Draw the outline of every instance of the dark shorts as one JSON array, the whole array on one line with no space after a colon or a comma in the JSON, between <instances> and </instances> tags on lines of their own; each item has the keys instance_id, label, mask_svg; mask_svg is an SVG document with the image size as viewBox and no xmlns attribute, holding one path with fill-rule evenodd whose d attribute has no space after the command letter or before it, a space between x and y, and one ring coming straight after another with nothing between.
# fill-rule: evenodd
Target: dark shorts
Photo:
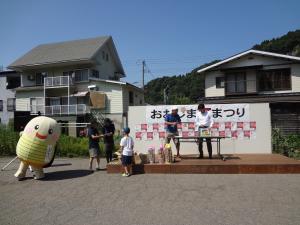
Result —
<instances>
[{"instance_id":1,"label":"dark shorts","mask_svg":"<svg viewBox=\"0 0 300 225\"><path fill-rule=\"evenodd\" d=\"M122 164L123 166L127 166L132 164L132 156L130 156L122 155Z\"/></svg>"},{"instance_id":2,"label":"dark shorts","mask_svg":"<svg viewBox=\"0 0 300 225\"><path fill-rule=\"evenodd\" d=\"M105 152L113 152L114 148L114 143L105 143L104 146Z\"/></svg>"}]
</instances>

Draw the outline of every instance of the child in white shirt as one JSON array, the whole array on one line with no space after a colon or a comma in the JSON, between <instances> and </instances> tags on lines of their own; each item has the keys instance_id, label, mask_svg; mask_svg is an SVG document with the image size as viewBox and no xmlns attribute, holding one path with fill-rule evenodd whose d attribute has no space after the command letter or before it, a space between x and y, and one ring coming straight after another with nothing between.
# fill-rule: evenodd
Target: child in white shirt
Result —
<instances>
[{"instance_id":1,"label":"child in white shirt","mask_svg":"<svg viewBox=\"0 0 300 225\"><path fill-rule=\"evenodd\" d=\"M126 172L121 175L128 178L130 175L130 169L132 162L133 153L134 143L133 138L129 136L130 130L129 128L124 128L123 131L124 136L123 137L120 142L121 149L122 153L122 164L124 168L125 171Z\"/></svg>"}]
</instances>

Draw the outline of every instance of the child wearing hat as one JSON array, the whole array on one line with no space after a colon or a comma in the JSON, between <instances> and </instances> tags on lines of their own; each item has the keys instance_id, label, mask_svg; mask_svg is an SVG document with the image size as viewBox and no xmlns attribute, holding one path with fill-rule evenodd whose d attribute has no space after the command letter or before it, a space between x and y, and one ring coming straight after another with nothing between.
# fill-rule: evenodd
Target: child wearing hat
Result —
<instances>
[{"instance_id":1,"label":"child wearing hat","mask_svg":"<svg viewBox=\"0 0 300 225\"><path fill-rule=\"evenodd\" d=\"M122 174L122 176L127 177L131 176L130 175L130 169L132 162L133 153L134 143L133 138L129 136L130 130L128 127L123 129L123 135L124 135L120 142L121 149L122 153L122 164L124 168L125 173Z\"/></svg>"}]
</instances>

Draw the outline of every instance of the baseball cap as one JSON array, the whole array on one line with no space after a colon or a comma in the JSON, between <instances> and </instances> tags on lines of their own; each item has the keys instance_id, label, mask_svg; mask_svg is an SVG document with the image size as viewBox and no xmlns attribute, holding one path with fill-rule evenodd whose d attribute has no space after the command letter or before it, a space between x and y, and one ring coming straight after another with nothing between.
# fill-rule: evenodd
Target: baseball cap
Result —
<instances>
[{"instance_id":1,"label":"baseball cap","mask_svg":"<svg viewBox=\"0 0 300 225\"><path fill-rule=\"evenodd\" d=\"M176 106L172 106L171 110L178 110L178 107Z\"/></svg>"},{"instance_id":2,"label":"baseball cap","mask_svg":"<svg viewBox=\"0 0 300 225\"><path fill-rule=\"evenodd\" d=\"M126 127L123 129L124 133L129 134L130 132L130 128Z\"/></svg>"}]
</instances>

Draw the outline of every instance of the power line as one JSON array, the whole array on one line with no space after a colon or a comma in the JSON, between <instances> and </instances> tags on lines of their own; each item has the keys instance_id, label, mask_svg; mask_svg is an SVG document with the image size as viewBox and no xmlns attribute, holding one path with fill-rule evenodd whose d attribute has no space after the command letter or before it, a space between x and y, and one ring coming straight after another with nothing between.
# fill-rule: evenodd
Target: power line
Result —
<instances>
[{"instance_id":1,"label":"power line","mask_svg":"<svg viewBox=\"0 0 300 225\"><path fill-rule=\"evenodd\" d=\"M149 58L145 58L143 59L148 62L161 61L159 62L165 61L169 62L170 61L180 61L185 60L183 61L189 60L193 60L202 59L208 57L217 57L221 58L221 57L225 52L215 52L217 53L208 54L198 55L190 56L172 57L174 58L168 57L157 57ZM142 61L142 59L136 59L133 58L125 60L121 61L123 62L128 62L137 63L137 62L141 63Z\"/></svg>"}]
</instances>

